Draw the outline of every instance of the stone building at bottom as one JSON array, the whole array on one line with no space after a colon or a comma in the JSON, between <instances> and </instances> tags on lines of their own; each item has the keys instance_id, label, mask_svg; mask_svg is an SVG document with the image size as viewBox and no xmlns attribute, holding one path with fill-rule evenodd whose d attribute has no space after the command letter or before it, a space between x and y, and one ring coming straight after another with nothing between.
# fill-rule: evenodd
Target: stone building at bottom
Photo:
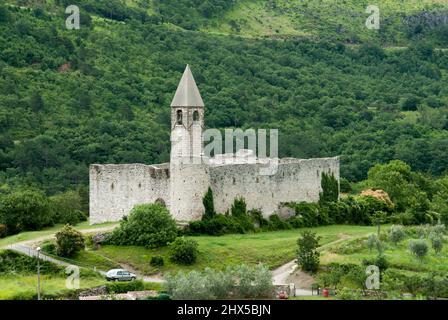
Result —
<instances>
[{"instance_id":1,"label":"stone building at bottom","mask_svg":"<svg viewBox=\"0 0 448 320\"><path fill-rule=\"evenodd\" d=\"M209 187L213 190L215 208L217 212L223 213L229 210L235 198L242 197L246 200L248 209L260 209L266 217L273 214L286 202L317 202L321 191L321 178L323 173L333 174L339 182L339 158L298 159L294 158L275 159L269 158L259 158L250 150L240 150L233 154L224 154L209 158L204 155L204 104L189 67L187 66L171 104L171 148L170 163L148 165L144 164L91 164L90 169L90 223L94 224L119 220L130 212L135 205L146 203L160 203L165 205L177 221L184 222L201 219L204 210L202 199ZM274 163L275 170L270 169Z\"/></svg>"}]
</instances>

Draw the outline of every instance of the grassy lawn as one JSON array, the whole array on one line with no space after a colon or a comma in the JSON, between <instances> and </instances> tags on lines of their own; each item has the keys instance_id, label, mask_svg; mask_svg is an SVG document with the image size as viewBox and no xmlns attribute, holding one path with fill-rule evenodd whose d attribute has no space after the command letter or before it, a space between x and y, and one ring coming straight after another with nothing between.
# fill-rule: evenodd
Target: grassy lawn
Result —
<instances>
[{"instance_id":1,"label":"grassy lawn","mask_svg":"<svg viewBox=\"0 0 448 320\"><path fill-rule=\"evenodd\" d=\"M412 240L408 238L397 245L387 242L384 252L384 255L391 267L404 270L425 272L429 271L448 272L448 247L445 245L441 253L436 254L432 248L429 240L427 240L429 251L427 256L420 262L409 250L409 241ZM321 264L327 264L332 262L343 263L353 263L357 264L361 263L363 259L369 258L375 258L377 254L376 250L369 250L364 243L364 239L357 239L338 245L332 246L323 251L323 255L321 259Z\"/></svg>"},{"instance_id":2,"label":"grassy lawn","mask_svg":"<svg viewBox=\"0 0 448 320\"><path fill-rule=\"evenodd\" d=\"M37 275L2 275L0 278L0 300L19 299L33 299L37 294ZM44 297L50 295L59 295L69 291L66 287L66 278L61 276L41 275L41 291ZM80 277L80 288L88 288L103 285L106 281L100 277Z\"/></svg>"},{"instance_id":3,"label":"grassy lawn","mask_svg":"<svg viewBox=\"0 0 448 320\"><path fill-rule=\"evenodd\" d=\"M297 247L296 241L304 229L289 230L239 235L227 235L219 237L205 236L193 237L199 244L200 253L197 262L191 266L182 266L174 264L169 261L169 247L154 249L146 249L142 247L128 246L105 246L95 251L89 251L75 258L79 264L86 264L88 259L95 259L91 256L98 255L132 268L146 275L162 272L173 272L184 270L203 269L207 267L222 269L229 265L234 265L243 263L254 264L261 262L273 269L282 265L294 259ZM324 245L336 241L343 241L348 238L362 236L375 231L375 227L353 226L324 226L310 229L322 237L320 243ZM166 264L160 269L151 267L149 263L152 256L163 256Z\"/></svg>"},{"instance_id":4,"label":"grassy lawn","mask_svg":"<svg viewBox=\"0 0 448 320\"><path fill-rule=\"evenodd\" d=\"M23 232L19 234L10 236L2 239L0 239L0 247L7 246L19 242L32 240L51 235L59 231L64 225L55 225L55 226L38 231ZM95 228L99 228L113 226L118 224L116 223L107 223L94 225L90 225L87 221L79 224L75 226L76 229L81 231Z\"/></svg>"}]
</instances>

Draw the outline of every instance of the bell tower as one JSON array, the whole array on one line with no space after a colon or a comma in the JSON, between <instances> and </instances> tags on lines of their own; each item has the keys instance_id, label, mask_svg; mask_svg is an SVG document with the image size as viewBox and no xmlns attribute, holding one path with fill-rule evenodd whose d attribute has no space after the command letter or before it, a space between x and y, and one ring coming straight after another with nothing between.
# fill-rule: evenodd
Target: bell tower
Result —
<instances>
[{"instance_id":1,"label":"bell tower","mask_svg":"<svg viewBox=\"0 0 448 320\"><path fill-rule=\"evenodd\" d=\"M171 162L178 163L192 162L193 159L197 161L203 154L203 150L202 131L204 127L204 103L195 82L189 65L187 65L171 104Z\"/></svg>"},{"instance_id":2,"label":"bell tower","mask_svg":"<svg viewBox=\"0 0 448 320\"><path fill-rule=\"evenodd\" d=\"M202 203L202 199L209 185L209 177L208 168L203 161L203 139L204 117L204 104L197 86L189 66L187 65L173 99L171 105L171 145L170 168L170 212L177 221L189 221L201 218L204 210Z\"/></svg>"}]
</instances>

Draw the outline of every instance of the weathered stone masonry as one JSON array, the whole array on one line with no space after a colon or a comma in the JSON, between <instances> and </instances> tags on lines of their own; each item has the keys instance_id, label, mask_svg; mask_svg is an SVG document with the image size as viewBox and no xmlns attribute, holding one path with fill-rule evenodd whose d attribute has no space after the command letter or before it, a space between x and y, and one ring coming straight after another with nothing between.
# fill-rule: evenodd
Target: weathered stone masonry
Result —
<instances>
[{"instance_id":1,"label":"weathered stone masonry","mask_svg":"<svg viewBox=\"0 0 448 320\"><path fill-rule=\"evenodd\" d=\"M236 197L244 197L249 209L258 208L267 216L277 211L280 205L285 202L298 201L316 202L319 197L322 172L331 173L339 180L339 158L305 159L286 158L278 160L278 167L274 175L260 175L261 169L266 165L258 162L246 161L237 155L235 163L218 162L218 158L208 159L203 154L204 105L188 65L171 104L172 110L171 158L170 163L155 165L133 164L107 165L93 164L90 168L90 224L121 220L137 204L160 202L165 204L177 221L188 221L200 219L203 213L202 197L210 186L213 190L215 209L222 213L228 211ZM200 159L199 164L183 164L182 159L186 157ZM247 150L239 154L251 154Z\"/></svg>"}]
</instances>

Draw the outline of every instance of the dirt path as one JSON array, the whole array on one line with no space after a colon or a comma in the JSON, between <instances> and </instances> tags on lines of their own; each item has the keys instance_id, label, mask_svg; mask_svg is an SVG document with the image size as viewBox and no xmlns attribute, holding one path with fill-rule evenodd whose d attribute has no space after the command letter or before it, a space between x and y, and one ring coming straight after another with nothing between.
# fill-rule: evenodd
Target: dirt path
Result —
<instances>
[{"instance_id":1,"label":"dirt path","mask_svg":"<svg viewBox=\"0 0 448 320\"><path fill-rule=\"evenodd\" d=\"M50 240L54 238L56 233L56 232L49 234L35 238L29 240L21 241L5 246L0 247L0 249L10 249L11 246L21 245L33 248L35 248L37 244L46 240ZM112 226L102 227L85 229L81 230L77 230L84 234L99 232L106 232L111 231L117 226L115 225Z\"/></svg>"},{"instance_id":2,"label":"dirt path","mask_svg":"<svg viewBox=\"0 0 448 320\"><path fill-rule=\"evenodd\" d=\"M312 295L311 287L315 280L312 276L302 271L297 269L297 262L298 261L294 260L287 263L272 271L274 285L285 285L289 284L294 283L296 290L296 296ZM355 238L346 234L342 234L338 234L338 240L333 241L329 243L323 245L318 248L318 251L321 251L336 244L343 242L349 239Z\"/></svg>"}]
</instances>

